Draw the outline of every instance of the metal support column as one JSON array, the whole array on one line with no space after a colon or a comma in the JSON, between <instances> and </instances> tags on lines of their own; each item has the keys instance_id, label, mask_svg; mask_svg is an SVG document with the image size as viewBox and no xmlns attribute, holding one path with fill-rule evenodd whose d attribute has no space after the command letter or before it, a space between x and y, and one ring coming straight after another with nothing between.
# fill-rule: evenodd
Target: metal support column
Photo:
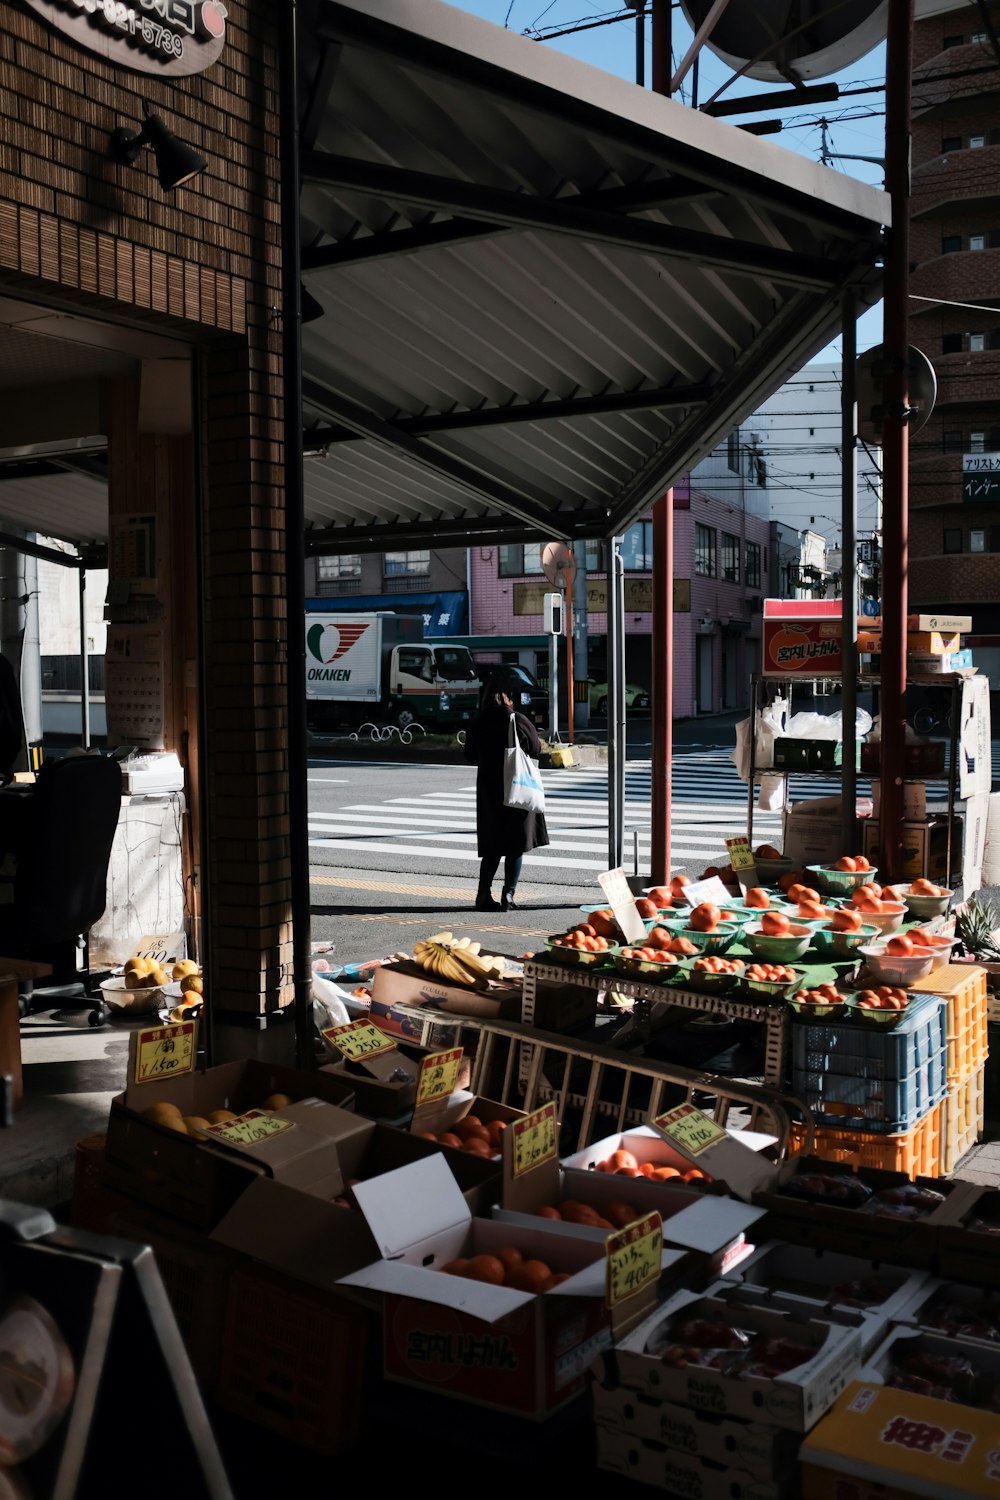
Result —
<instances>
[{"instance_id":1,"label":"metal support column","mask_svg":"<svg viewBox=\"0 0 1000 1500\"><path fill-rule=\"evenodd\" d=\"M882 551L881 752L881 793L878 867L883 881L902 876L905 760L906 619L908 604L908 330L909 234L914 0L899 0L889 8L886 63L886 185L893 207L885 261L883 412L882 430L884 491Z\"/></svg>"},{"instance_id":2,"label":"metal support column","mask_svg":"<svg viewBox=\"0 0 1000 1500\"><path fill-rule=\"evenodd\" d=\"M608 753L608 860L610 869L621 867L623 856L626 740L624 716L624 653L623 566L620 551L621 537L608 539L607 580Z\"/></svg>"},{"instance_id":3,"label":"metal support column","mask_svg":"<svg viewBox=\"0 0 1000 1500\"><path fill-rule=\"evenodd\" d=\"M842 534L842 774L841 783L842 847L846 854L857 849L856 824L857 607L857 403L856 380L856 300L852 291L845 291L842 300L842 436L841 440L842 482L841 530Z\"/></svg>"},{"instance_id":4,"label":"metal support column","mask_svg":"<svg viewBox=\"0 0 1000 1500\"><path fill-rule=\"evenodd\" d=\"M671 855L672 699L673 635L673 492L671 487L653 507L652 692L651 854L650 875L652 884L664 884L670 875Z\"/></svg>"},{"instance_id":5,"label":"metal support column","mask_svg":"<svg viewBox=\"0 0 1000 1500\"><path fill-rule=\"evenodd\" d=\"M81 746L85 749L89 749L91 744L89 662L86 610L86 569L81 566L78 573L79 586L78 590L79 608L81 695Z\"/></svg>"}]
</instances>

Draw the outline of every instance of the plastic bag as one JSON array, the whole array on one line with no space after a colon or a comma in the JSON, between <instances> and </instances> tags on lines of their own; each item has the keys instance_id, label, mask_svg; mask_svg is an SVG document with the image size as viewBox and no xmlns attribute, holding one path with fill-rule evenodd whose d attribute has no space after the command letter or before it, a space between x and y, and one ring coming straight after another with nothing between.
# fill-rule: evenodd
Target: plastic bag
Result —
<instances>
[{"instance_id":1,"label":"plastic bag","mask_svg":"<svg viewBox=\"0 0 1000 1500\"><path fill-rule=\"evenodd\" d=\"M768 768L774 765L774 742L775 738L786 734L787 703L782 695L778 695L771 703L763 708L758 717L755 741L755 763L758 768Z\"/></svg>"},{"instance_id":2,"label":"plastic bag","mask_svg":"<svg viewBox=\"0 0 1000 1500\"><path fill-rule=\"evenodd\" d=\"M314 970L312 978L312 993L314 1022L317 1032L321 1034L324 1029L349 1023L353 1018L351 1010L346 1002L352 998L331 978L319 973Z\"/></svg>"},{"instance_id":3,"label":"plastic bag","mask_svg":"<svg viewBox=\"0 0 1000 1500\"><path fill-rule=\"evenodd\" d=\"M751 722L749 718L735 724L735 732L736 744L730 755L740 779L745 782L749 782L750 766L750 758L749 739Z\"/></svg>"},{"instance_id":4,"label":"plastic bag","mask_svg":"<svg viewBox=\"0 0 1000 1500\"><path fill-rule=\"evenodd\" d=\"M787 778L777 774L766 774L761 777L757 803L758 809L764 811L780 811L786 806Z\"/></svg>"},{"instance_id":5,"label":"plastic bag","mask_svg":"<svg viewBox=\"0 0 1000 1500\"><path fill-rule=\"evenodd\" d=\"M784 732L788 737L798 739L832 741L841 741L843 737L843 720L840 711L830 715L819 714L811 711L804 711L792 716ZM872 717L863 709L859 707L856 711L856 738L862 741L872 727Z\"/></svg>"}]
</instances>

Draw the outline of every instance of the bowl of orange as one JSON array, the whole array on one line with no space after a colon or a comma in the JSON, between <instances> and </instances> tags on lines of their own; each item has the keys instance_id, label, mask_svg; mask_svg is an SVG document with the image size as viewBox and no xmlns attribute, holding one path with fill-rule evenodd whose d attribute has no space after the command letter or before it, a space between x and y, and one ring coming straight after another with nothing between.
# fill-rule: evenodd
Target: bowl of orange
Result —
<instances>
[{"instance_id":1,"label":"bowl of orange","mask_svg":"<svg viewBox=\"0 0 1000 1500\"><path fill-rule=\"evenodd\" d=\"M822 1023L836 1020L844 1014L845 998L832 983L825 983L814 988L800 988L787 997L786 1003L797 1018L806 1023Z\"/></svg>"},{"instance_id":2,"label":"bowl of orange","mask_svg":"<svg viewBox=\"0 0 1000 1500\"><path fill-rule=\"evenodd\" d=\"M755 959L770 963L791 964L804 955L810 946L814 931L813 926L795 920L783 913L763 913L760 923L749 924L743 928L742 937Z\"/></svg>"},{"instance_id":3,"label":"bowl of orange","mask_svg":"<svg viewBox=\"0 0 1000 1500\"><path fill-rule=\"evenodd\" d=\"M832 959L839 958L848 958L863 944L875 942L879 937L881 932L874 924L863 921L856 927L836 927L836 916L833 921L816 925L813 930L812 951L819 956Z\"/></svg>"},{"instance_id":4,"label":"bowl of orange","mask_svg":"<svg viewBox=\"0 0 1000 1500\"><path fill-rule=\"evenodd\" d=\"M895 938L891 937L887 941L861 945L858 950L859 955L863 958L866 976L876 985L897 986L906 987L931 972L934 961L933 950L915 944L907 934L898 934Z\"/></svg>"},{"instance_id":5,"label":"bowl of orange","mask_svg":"<svg viewBox=\"0 0 1000 1500\"><path fill-rule=\"evenodd\" d=\"M765 884L775 884L781 876L791 871L794 867L793 860L788 856L781 853L771 845L764 844L757 847L754 851L755 867L760 880Z\"/></svg>"},{"instance_id":6,"label":"bowl of orange","mask_svg":"<svg viewBox=\"0 0 1000 1500\"><path fill-rule=\"evenodd\" d=\"M873 882L878 871L870 866L865 856L843 856L832 864L822 864L808 865L807 870L814 877L821 894L837 896L849 896L857 887Z\"/></svg>"},{"instance_id":7,"label":"bowl of orange","mask_svg":"<svg viewBox=\"0 0 1000 1500\"><path fill-rule=\"evenodd\" d=\"M880 984L871 988L860 990L846 1000L848 1019L888 1028L897 1025L906 1012L910 1000L904 987L887 984Z\"/></svg>"},{"instance_id":8,"label":"bowl of orange","mask_svg":"<svg viewBox=\"0 0 1000 1500\"><path fill-rule=\"evenodd\" d=\"M877 906L858 908L864 924L875 926L883 937L898 931L906 917L906 909L902 902L892 902L880 900Z\"/></svg>"},{"instance_id":9,"label":"bowl of orange","mask_svg":"<svg viewBox=\"0 0 1000 1500\"><path fill-rule=\"evenodd\" d=\"M931 881L921 878L914 881L907 889L900 892L901 898L911 916L920 921L944 915L948 910L953 894L950 889L934 885Z\"/></svg>"},{"instance_id":10,"label":"bowl of orange","mask_svg":"<svg viewBox=\"0 0 1000 1500\"><path fill-rule=\"evenodd\" d=\"M679 988L709 993L723 993L735 987L743 975L746 966L743 960L725 958L718 954L704 954L686 963L684 972L679 981Z\"/></svg>"}]
</instances>

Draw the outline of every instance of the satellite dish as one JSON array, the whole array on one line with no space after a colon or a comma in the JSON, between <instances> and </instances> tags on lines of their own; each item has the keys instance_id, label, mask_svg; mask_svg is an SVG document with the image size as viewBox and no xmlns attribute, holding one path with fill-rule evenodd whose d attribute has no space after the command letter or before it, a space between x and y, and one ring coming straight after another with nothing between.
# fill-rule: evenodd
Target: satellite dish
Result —
<instances>
[{"instance_id":1,"label":"satellite dish","mask_svg":"<svg viewBox=\"0 0 1000 1500\"><path fill-rule=\"evenodd\" d=\"M859 356L856 362L856 385L858 408L858 434L864 441L876 446L881 444L883 398L882 369L884 346L879 344ZM911 432L917 432L925 425L934 408L937 389L936 375L932 364L925 354L914 346L908 346L908 358L910 369L908 380L909 405L912 413L908 424Z\"/></svg>"},{"instance_id":2,"label":"satellite dish","mask_svg":"<svg viewBox=\"0 0 1000 1500\"><path fill-rule=\"evenodd\" d=\"M542 545L541 550L542 571L549 582L559 588L571 589L575 578L576 568L575 560L572 550L565 542L554 540Z\"/></svg>"},{"instance_id":3,"label":"satellite dish","mask_svg":"<svg viewBox=\"0 0 1000 1500\"><path fill-rule=\"evenodd\" d=\"M820 78L834 74L866 55L887 36L888 0L821 0L814 6L805 7L795 0L755 0L754 5L734 4L718 19L705 45L735 71L742 71L744 76L771 83ZM714 0L681 0L682 10L696 33L713 7Z\"/></svg>"}]
</instances>

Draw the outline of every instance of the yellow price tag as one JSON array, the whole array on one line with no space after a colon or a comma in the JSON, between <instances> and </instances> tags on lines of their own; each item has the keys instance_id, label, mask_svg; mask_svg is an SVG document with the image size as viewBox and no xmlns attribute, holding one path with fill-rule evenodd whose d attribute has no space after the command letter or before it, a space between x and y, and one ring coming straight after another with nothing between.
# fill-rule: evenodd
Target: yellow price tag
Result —
<instances>
[{"instance_id":1,"label":"yellow price tag","mask_svg":"<svg viewBox=\"0 0 1000 1500\"><path fill-rule=\"evenodd\" d=\"M724 840L734 870L755 868L755 859L749 841L744 836Z\"/></svg>"},{"instance_id":2,"label":"yellow price tag","mask_svg":"<svg viewBox=\"0 0 1000 1500\"><path fill-rule=\"evenodd\" d=\"M251 1110L231 1121L207 1127L207 1133L234 1145L251 1146L293 1128L294 1122L260 1110Z\"/></svg>"},{"instance_id":3,"label":"yellow price tag","mask_svg":"<svg viewBox=\"0 0 1000 1500\"><path fill-rule=\"evenodd\" d=\"M456 1090L463 1054L462 1047L430 1055L422 1060L416 1090L415 1109L448 1096Z\"/></svg>"},{"instance_id":4,"label":"yellow price tag","mask_svg":"<svg viewBox=\"0 0 1000 1500\"><path fill-rule=\"evenodd\" d=\"M143 1030L137 1033L135 1060L135 1083L141 1083L158 1079L177 1077L193 1069L195 1058L195 1040L196 1022L188 1021L169 1026Z\"/></svg>"},{"instance_id":5,"label":"yellow price tag","mask_svg":"<svg viewBox=\"0 0 1000 1500\"><path fill-rule=\"evenodd\" d=\"M513 1176L517 1178L557 1155L557 1133L556 1110L554 1102L550 1102L523 1118L512 1122L509 1127L513 1144Z\"/></svg>"},{"instance_id":6,"label":"yellow price tag","mask_svg":"<svg viewBox=\"0 0 1000 1500\"><path fill-rule=\"evenodd\" d=\"M703 1111L690 1104L683 1104L655 1119L654 1123L671 1141L691 1156L695 1156L726 1138L726 1131L705 1115Z\"/></svg>"},{"instance_id":7,"label":"yellow price tag","mask_svg":"<svg viewBox=\"0 0 1000 1500\"><path fill-rule=\"evenodd\" d=\"M322 1035L349 1060L359 1060L395 1050L397 1045L390 1037L370 1022L357 1021L339 1026L323 1030Z\"/></svg>"},{"instance_id":8,"label":"yellow price tag","mask_svg":"<svg viewBox=\"0 0 1000 1500\"><path fill-rule=\"evenodd\" d=\"M654 1211L606 1238L606 1303L609 1308L636 1294L660 1275L662 1256L662 1221L659 1213Z\"/></svg>"}]
</instances>

